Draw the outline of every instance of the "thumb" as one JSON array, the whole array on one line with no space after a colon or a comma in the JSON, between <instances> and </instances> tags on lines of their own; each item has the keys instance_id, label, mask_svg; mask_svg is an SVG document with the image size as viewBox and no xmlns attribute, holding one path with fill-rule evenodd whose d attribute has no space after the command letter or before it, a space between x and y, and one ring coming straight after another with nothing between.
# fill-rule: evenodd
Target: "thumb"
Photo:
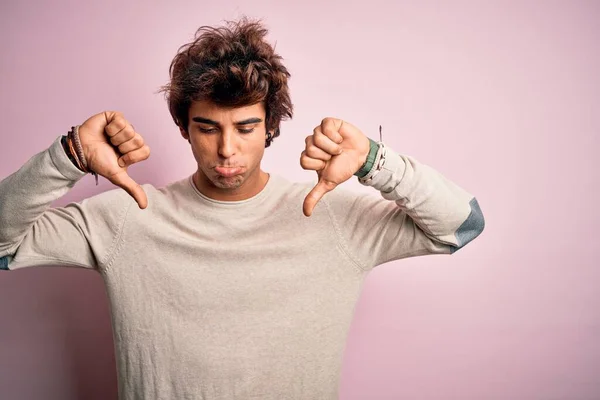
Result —
<instances>
[{"instance_id":1,"label":"thumb","mask_svg":"<svg viewBox=\"0 0 600 400\"><path fill-rule=\"evenodd\" d=\"M314 208L324 195L335 188L336 185L332 183L328 183L321 178L316 185L306 197L304 201L303 207L303 211L304 215L308 217L311 216Z\"/></svg>"},{"instance_id":2,"label":"thumb","mask_svg":"<svg viewBox=\"0 0 600 400\"><path fill-rule=\"evenodd\" d=\"M145 209L148 203L147 196L142 187L138 184L124 171L121 171L116 174L111 176L108 178L113 184L122 188L131 196L133 197L138 204L140 209Z\"/></svg>"}]
</instances>

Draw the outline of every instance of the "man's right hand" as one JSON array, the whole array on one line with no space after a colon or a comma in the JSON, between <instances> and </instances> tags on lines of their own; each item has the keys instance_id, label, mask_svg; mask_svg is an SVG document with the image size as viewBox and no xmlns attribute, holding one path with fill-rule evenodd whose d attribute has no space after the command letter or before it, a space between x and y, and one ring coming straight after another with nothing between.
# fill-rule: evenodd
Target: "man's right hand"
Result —
<instances>
[{"instance_id":1,"label":"man's right hand","mask_svg":"<svg viewBox=\"0 0 600 400\"><path fill-rule=\"evenodd\" d=\"M141 209L146 208L148 203L147 197L142 187L135 182L127 173L127 167L133 164L147 159L150 154L150 148L145 144L141 135L135 131L133 126L128 122L120 112L108 111L94 115L87 120L79 127L79 135L88 167L92 171L104 177L114 184L126 190L135 200Z\"/></svg>"}]
</instances>

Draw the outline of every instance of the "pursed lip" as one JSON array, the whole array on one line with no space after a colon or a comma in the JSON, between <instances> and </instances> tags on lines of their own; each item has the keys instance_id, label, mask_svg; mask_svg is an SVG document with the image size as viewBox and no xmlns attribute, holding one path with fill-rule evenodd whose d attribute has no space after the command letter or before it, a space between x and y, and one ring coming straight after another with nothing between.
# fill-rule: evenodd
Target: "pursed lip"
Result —
<instances>
[{"instance_id":1,"label":"pursed lip","mask_svg":"<svg viewBox=\"0 0 600 400\"><path fill-rule=\"evenodd\" d=\"M234 176L240 174L243 170L243 168L238 166L234 167L222 166L217 166L216 168L215 166L215 171L220 175L225 177L229 177Z\"/></svg>"}]
</instances>

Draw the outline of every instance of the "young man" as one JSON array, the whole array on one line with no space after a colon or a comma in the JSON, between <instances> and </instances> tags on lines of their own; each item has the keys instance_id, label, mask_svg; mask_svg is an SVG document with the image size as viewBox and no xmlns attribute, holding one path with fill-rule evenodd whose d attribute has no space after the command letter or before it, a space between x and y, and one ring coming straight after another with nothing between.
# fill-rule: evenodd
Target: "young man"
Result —
<instances>
[{"instance_id":1,"label":"young man","mask_svg":"<svg viewBox=\"0 0 600 400\"><path fill-rule=\"evenodd\" d=\"M475 198L434 170L373 141L348 122L326 117L307 139L299 161L303 168L318 172L317 186L289 182L281 176L261 171L260 164L265 149L279 133L280 121L293 115L287 84L290 75L265 39L266 31L259 23L244 20L220 28L201 27L195 40L180 49L171 66L171 82L165 87L171 115L190 146L199 168L191 177L158 189L148 184L140 186L127 175L127 166L146 159L150 151L135 128L118 112L102 112L91 117L67 137L61 137L0 183L0 268L10 270L39 265L62 265L96 269L104 279L111 306L120 395L124 399L336 399L343 351L354 308L367 273L377 265L406 257L455 252L480 234L485 223ZM49 208L50 203L65 194L88 171L102 176L121 187L60 208ZM357 194L335 187L354 176L375 190L372 195Z\"/></svg>"}]
</instances>

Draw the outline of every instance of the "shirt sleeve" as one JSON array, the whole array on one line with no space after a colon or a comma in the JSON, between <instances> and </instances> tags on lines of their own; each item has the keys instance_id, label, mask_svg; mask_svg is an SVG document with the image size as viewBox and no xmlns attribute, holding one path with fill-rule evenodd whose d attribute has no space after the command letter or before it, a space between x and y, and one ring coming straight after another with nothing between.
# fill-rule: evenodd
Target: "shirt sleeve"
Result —
<instances>
[{"instance_id":1,"label":"shirt sleeve","mask_svg":"<svg viewBox=\"0 0 600 400\"><path fill-rule=\"evenodd\" d=\"M368 182L359 181L364 185L372 187L379 191L379 196L375 193L354 193L342 188L337 188L323 197L340 240L340 244L348 255L362 268L367 270L384 263L404 258L429 254L450 254L465 246L484 230L484 218L476 198L432 168L419 162L411 157L398 154L388 147L385 151L385 162L381 170Z\"/></svg>"},{"instance_id":2,"label":"shirt sleeve","mask_svg":"<svg viewBox=\"0 0 600 400\"><path fill-rule=\"evenodd\" d=\"M99 268L108 264L118 240L129 209L133 203L124 190L118 189L105 192L76 203L71 203L63 207L51 208L51 203L66 194L85 173L81 171L70 161L61 144L59 137L49 148L35 155L17 171L0 182L0 269L16 269L29 266L50 265L72 266L88 268Z\"/></svg>"}]
</instances>

